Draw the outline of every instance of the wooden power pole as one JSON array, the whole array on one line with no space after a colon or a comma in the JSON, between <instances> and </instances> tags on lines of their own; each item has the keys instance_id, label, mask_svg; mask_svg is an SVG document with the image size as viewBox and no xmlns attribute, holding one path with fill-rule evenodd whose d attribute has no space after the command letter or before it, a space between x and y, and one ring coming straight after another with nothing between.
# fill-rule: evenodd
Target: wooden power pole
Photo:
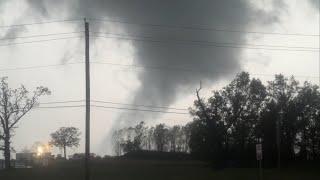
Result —
<instances>
[{"instance_id":1,"label":"wooden power pole","mask_svg":"<svg viewBox=\"0 0 320 180\"><path fill-rule=\"evenodd\" d=\"M84 18L85 28L85 67L86 95L86 109L85 114L86 114L85 133L85 180L90 180L90 72L89 53L89 23Z\"/></svg>"}]
</instances>

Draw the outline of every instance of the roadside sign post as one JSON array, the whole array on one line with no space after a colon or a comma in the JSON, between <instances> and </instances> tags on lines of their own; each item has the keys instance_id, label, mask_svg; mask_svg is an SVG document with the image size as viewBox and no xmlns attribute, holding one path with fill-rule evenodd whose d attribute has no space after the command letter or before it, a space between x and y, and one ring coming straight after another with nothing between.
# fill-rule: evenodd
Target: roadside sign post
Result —
<instances>
[{"instance_id":1,"label":"roadside sign post","mask_svg":"<svg viewBox=\"0 0 320 180\"><path fill-rule=\"evenodd\" d=\"M263 160L262 151L262 144L260 143L258 144L256 144L256 158L258 162L259 166L259 179L261 180L263 179L262 170L262 158Z\"/></svg>"}]
</instances>

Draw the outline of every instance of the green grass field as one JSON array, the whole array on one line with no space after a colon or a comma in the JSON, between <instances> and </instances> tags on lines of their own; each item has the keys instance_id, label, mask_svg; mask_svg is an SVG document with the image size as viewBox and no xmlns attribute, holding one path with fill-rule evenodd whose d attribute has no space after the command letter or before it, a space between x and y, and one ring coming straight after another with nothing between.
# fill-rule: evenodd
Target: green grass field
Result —
<instances>
[{"instance_id":1,"label":"green grass field","mask_svg":"<svg viewBox=\"0 0 320 180\"><path fill-rule=\"evenodd\" d=\"M258 179L258 170L253 168L251 169L232 169L214 170L209 167L205 163L193 161L163 161L141 160L102 160L93 162L91 171L92 175L92 180L140 180L144 179L149 180L210 180L216 179L219 180L253 180ZM0 180L79 180L83 179L84 170L81 163L77 162L66 162L52 165L46 168L20 169L14 169L7 171L0 171ZM287 168L280 171L273 169L264 169L264 180L316 180L320 179L320 171L316 168Z\"/></svg>"}]
</instances>

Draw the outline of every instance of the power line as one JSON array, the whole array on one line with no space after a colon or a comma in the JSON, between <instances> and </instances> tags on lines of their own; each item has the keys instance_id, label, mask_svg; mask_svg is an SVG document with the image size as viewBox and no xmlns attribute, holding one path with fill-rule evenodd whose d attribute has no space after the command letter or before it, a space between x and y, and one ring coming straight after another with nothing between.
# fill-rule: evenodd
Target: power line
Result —
<instances>
[{"instance_id":1,"label":"power line","mask_svg":"<svg viewBox=\"0 0 320 180\"><path fill-rule=\"evenodd\" d=\"M236 30L232 30L217 28L203 27L187 26L167 25L163 24L143 23L139 23L120 20L108 19L104 19L88 18L93 21L108 22L120 23L124 24L128 24L144 26L155 27L163 28L178 29L189 30L208 31L224 32L233 33L238 33L257 34L272 35L291 36L300 36L313 37L320 36L319 34L311 34L291 33L283 33L269 32L249 31Z\"/></svg>"},{"instance_id":2,"label":"power line","mask_svg":"<svg viewBox=\"0 0 320 180\"><path fill-rule=\"evenodd\" d=\"M14 43L0 44L0 46L6 46L17 45L22 44L37 43L41 42L54 41L68 39L80 38L83 36L79 36L77 37L66 37L62 38L48 39L44 40L28 41L24 42Z\"/></svg>"},{"instance_id":3,"label":"power line","mask_svg":"<svg viewBox=\"0 0 320 180\"><path fill-rule=\"evenodd\" d=\"M272 45L254 44L250 44L232 43L219 42L200 40L183 40L175 39L169 38L171 39L166 39L163 41L172 41L183 42L200 43L209 44L226 45L230 45L243 46L262 47L282 48L303 49L317 50L320 48L297 46L286 46ZM145 36L137 35L113 33L97 32L91 32L94 34L99 34L112 35L128 38L136 38L151 39L152 41L153 37L151 36Z\"/></svg>"},{"instance_id":4,"label":"power line","mask_svg":"<svg viewBox=\"0 0 320 180\"><path fill-rule=\"evenodd\" d=\"M18 39L27 38L42 37L52 36L59 35L71 34L82 33L82 31L77 31L79 32L74 32L58 33L46 34L34 35L26 36L12 37L4 38L0 39L1 40L5 40Z\"/></svg>"},{"instance_id":5,"label":"power line","mask_svg":"<svg viewBox=\"0 0 320 180\"><path fill-rule=\"evenodd\" d=\"M50 102L38 103L41 104L57 104L70 103L83 102L86 100L70 100L68 101L56 101Z\"/></svg>"},{"instance_id":6,"label":"power line","mask_svg":"<svg viewBox=\"0 0 320 180\"><path fill-rule=\"evenodd\" d=\"M128 106L145 107L149 108L164 109L181 110L189 110L186 108L178 108L163 106L155 106L151 105L135 104L123 103L107 101L92 100L91 102L103 103L108 104L123 105ZM73 103L83 102L86 100L71 100L67 101L58 101L48 102L40 103L40 105L43 104L56 104Z\"/></svg>"},{"instance_id":7,"label":"power line","mask_svg":"<svg viewBox=\"0 0 320 180\"><path fill-rule=\"evenodd\" d=\"M319 34L312 34L292 33L281 33L269 32L249 31L237 30L233 30L218 28L203 27L187 26L166 25L164 24L143 23L129 22L129 21L110 19L104 19L90 18L88 19L92 21L109 22L137 25L155 27L165 28L180 29L190 30L209 31L225 32L234 33L238 33L259 34L271 35L292 36L311 36L309 37L319 36ZM80 22L83 20L81 19L67 19L65 20L45 21L41 22L27 23L22 24L4 25L0 26L0 28L7 28L23 26L36 25L44 24L59 23L73 23Z\"/></svg>"},{"instance_id":8,"label":"power line","mask_svg":"<svg viewBox=\"0 0 320 180\"><path fill-rule=\"evenodd\" d=\"M12 68L8 68L0 69L0 71L8 71L21 70L36 69L42 68L53 67L68 65L79 64L83 64L83 62L73 62L75 63L71 63L57 64L48 65L36 66L22 67Z\"/></svg>"},{"instance_id":9,"label":"power line","mask_svg":"<svg viewBox=\"0 0 320 180\"><path fill-rule=\"evenodd\" d=\"M134 104L120 103L108 101L101 101L93 100L92 102L104 103L109 104L123 105L130 106L145 107L150 108L165 109L180 110L189 110L186 108L178 108L163 106L156 106L150 105Z\"/></svg>"},{"instance_id":10,"label":"power line","mask_svg":"<svg viewBox=\"0 0 320 180\"><path fill-rule=\"evenodd\" d=\"M33 107L36 109L50 109L65 108L71 108L84 107L84 105L70 105L68 106L43 106Z\"/></svg>"},{"instance_id":11,"label":"power line","mask_svg":"<svg viewBox=\"0 0 320 180\"><path fill-rule=\"evenodd\" d=\"M133 111L140 111L145 112L160 113L177 114L190 114L188 113L179 112L169 111L153 110L147 109L131 108L117 107L109 106L91 105L91 107L103 108L110 109L126 110ZM85 105L69 105L67 106L43 106L33 107L36 109L51 109L68 108L72 108L85 107Z\"/></svg>"},{"instance_id":12,"label":"power line","mask_svg":"<svg viewBox=\"0 0 320 180\"><path fill-rule=\"evenodd\" d=\"M181 71L188 72L207 73L227 73L229 72L224 72L205 70L188 69L186 68L176 67L156 66L146 66L131 64L119 64L115 63L99 62L95 61L97 62L91 62L91 64L101 64L115 66L130 67L148 69L163 70L170 71L175 71L173 72ZM34 69L45 68L62 66L67 65L82 64L85 62L74 62L74 63L54 64L50 65L34 66L24 67L10 68L6 68L0 69L0 71L6 71L25 70ZM319 76L306 76L294 75L295 77L310 78L319 78ZM265 76L275 76L272 74L252 74L250 75Z\"/></svg>"},{"instance_id":13,"label":"power line","mask_svg":"<svg viewBox=\"0 0 320 180\"><path fill-rule=\"evenodd\" d=\"M122 64L114 63L100 62L94 61L96 62L90 62L93 64L103 64L107 65L116 66L130 67L148 69L163 70L176 72L180 71L189 72L195 72L204 74L211 73L228 73L230 72L213 71L202 69L203 70L197 69L192 69L177 67L156 66L147 66L132 64ZM313 78L319 78L319 76L303 76L295 75L295 77ZM252 74L250 75L265 76L274 76L274 74Z\"/></svg>"},{"instance_id":14,"label":"power line","mask_svg":"<svg viewBox=\"0 0 320 180\"><path fill-rule=\"evenodd\" d=\"M256 47L246 46L230 45L226 45L214 43L205 43L186 41L180 41L164 40L146 39L142 38L122 37L117 37L103 36L99 36L95 35L92 37L99 37L111 39L115 39L126 40L143 42L156 43L174 44L181 45L186 45L191 46L189 45L197 46L212 47L223 48L242 49L249 49L262 50L281 51L289 51L302 52L300 51L307 52L319 52L319 50L307 49L287 49L281 48L283 49L271 48L266 48Z\"/></svg>"},{"instance_id":15,"label":"power line","mask_svg":"<svg viewBox=\"0 0 320 180\"><path fill-rule=\"evenodd\" d=\"M8 25L4 25L0 26L0 28L6 28L19 27L24 26L37 25L44 24L59 23L73 23L81 20L79 19L71 19L67 20L62 20L48 21L38 22L30 23L18 24Z\"/></svg>"},{"instance_id":16,"label":"power line","mask_svg":"<svg viewBox=\"0 0 320 180\"><path fill-rule=\"evenodd\" d=\"M177 114L190 114L188 113L178 112L168 111L154 110L144 109L130 108L118 107L106 106L94 105L90 105L93 107L103 108L110 109L128 110L133 111L141 111L146 112L161 113Z\"/></svg>"}]
</instances>

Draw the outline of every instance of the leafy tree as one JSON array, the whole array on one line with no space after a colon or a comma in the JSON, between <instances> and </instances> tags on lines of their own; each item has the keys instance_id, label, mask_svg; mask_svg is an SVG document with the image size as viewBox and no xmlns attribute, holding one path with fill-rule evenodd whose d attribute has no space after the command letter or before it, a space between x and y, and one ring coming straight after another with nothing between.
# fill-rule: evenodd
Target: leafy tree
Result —
<instances>
[{"instance_id":1,"label":"leafy tree","mask_svg":"<svg viewBox=\"0 0 320 180\"><path fill-rule=\"evenodd\" d=\"M227 113L226 118L227 129L230 133L229 137L231 137L234 143L233 151L235 151L240 160L243 162L254 158L254 149L256 142L257 135L256 134L260 118L261 106L266 96L266 92L265 88L262 83L258 80L254 79L251 80L248 73L243 72L238 75L224 90L222 93L226 106L224 109Z\"/></svg>"},{"instance_id":2,"label":"leafy tree","mask_svg":"<svg viewBox=\"0 0 320 180\"><path fill-rule=\"evenodd\" d=\"M64 153L64 157L66 160L66 148L69 147L78 147L79 145L80 138L78 137L82 134L79 131L79 129L74 127L62 127L59 129L51 134L51 144L55 146L63 149Z\"/></svg>"},{"instance_id":3,"label":"leafy tree","mask_svg":"<svg viewBox=\"0 0 320 180\"><path fill-rule=\"evenodd\" d=\"M36 88L31 95L27 89L22 85L16 89L11 89L8 84L7 78L1 78L0 81L0 129L1 127L0 136L0 141L3 140L3 144L0 149L4 151L5 163L5 168L10 168L10 162L11 156L10 158L12 148L11 147L11 139L14 135L14 131L17 127L18 124L24 115L26 115L30 110L38 105L38 100L40 96L45 95L49 95L50 93L49 89L41 86Z\"/></svg>"},{"instance_id":4,"label":"leafy tree","mask_svg":"<svg viewBox=\"0 0 320 180\"><path fill-rule=\"evenodd\" d=\"M113 147L115 151L115 154L120 155L127 152L143 150L169 151L176 152L188 152L189 150L190 129L190 125L182 126L178 126L168 127L163 124L159 124L154 127L147 127L144 122L140 122L140 123L133 127L128 127L124 128L114 131L112 136L113 142Z\"/></svg>"},{"instance_id":5,"label":"leafy tree","mask_svg":"<svg viewBox=\"0 0 320 180\"><path fill-rule=\"evenodd\" d=\"M234 77L236 78L219 91L214 91L211 97L207 99L201 98L199 93L201 88L196 90L197 99L194 102L194 107L190 109L190 113L193 117L193 121L182 127L178 126L169 127L164 124L159 124L154 127L146 127L142 124L132 127L126 128L120 139L126 139L125 145L120 148L156 150L158 151L189 152L196 157L205 160L210 161L217 167L228 165L255 166L256 161L255 152L255 147L256 143L262 143L264 160L264 166L272 167L276 165L277 159L277 127L279 127L280 144L282 165L298 158L301 160L319 160L320 156L320 96L319 87L306 82L301 86L293 77L287 78L282 75L276 75L274 79L264 86L260 80L255 78L251 79L248 73L243 72Z\"/></svg>"},{"instance_id":6,"label":"leafy tree","mask_svg":"<svg viewBox=\"0 0 320 180\"><path fill-rule=\"evenodd\" d=\"M141 150L146 143L147 143L146 139L146 135L147 129L144 122L140 122L139 124L134 127L124 128L114 132L113 137L114 135L115 141L115 145L119 146L114 148L121 152L122 151L126 153L128 152L137 151ZM120 155L122 153L116 152L116 154Z\"/></svg>"},{"instance_id":7,"label":"leafy tree","mask_svg":"<svg viewBox=\"0 0 320 180\"><path fill-rule=\"evenodd\" d=\"M249 152L254 151L262 104L266 96L266 90L260 80L253 79L251 80L248 73L242 72L232 82L220 91L214 91L213 96L206 102L199 97L199 89L197 92L197 101L195 101L195 109L191 109L191 113L195 118L192 126L190 144L191 152L194 154L198 154L207 159L214 161L217 166L222 165L223 157L234 157L245 162L254 158L254 153Z\"/></svg>"},{"instance_id":8,"label":"leafy tree","mask_svg":"<svg viewBox=\"0 0 320 180\"><path fill-rule=\"evenodd\" d=\"M186 124L186 125L182 127L182 137L181 142L182 148L181 152L190 152L189 141L190 143L191 133L191 123L190 123Z\"/></svg>"},{"instance_id":9,"label":"leafy tree","mask_svg":"<svg viewBox=\"0 0 320 180\"><path fill-rule=\"evenodd\" d=\"M162 152L163 151L165 150L165 145L167 144L168 136L168 130L165 125L166 124L160 124L156 125L154 130L154 134L153 134L156 147L157 150Z\"/></svg>"},{"instance_id":10,"label":"leafy tree","mask_svg":"<svg viewBox=\"0 0 320 180\"><path fill-rule=\"evenodd\" d=\"M170 139L168 139L170 143L170 151L175 152L179 149L178 145L180 136L181 127L177 125L170 128L169 127L168 138Z\"/></svg>"},{"instance_id":11,"label":"leafy tree","mask_svg":"<svg viewBox=\"0 0 320 180\"><path fill-rule=\"evenodd\" d=\"M294 149L295 141L297 133L297 122L299 113L297 107L296 101L296 97L298 93L300 87L298 85L299 83L292 77L288 79L281 75L276 75L274 81L270 81L267 86L269 98L273 100L276 103L274 104L278 110L278 112L276 112L280 130L281 152L281 159L286 162L294 159L295 154Z\"/></svg>"},{"instance_id":12,"label":"leafy tree","mask_svg":"<svg viewBox=\"0 0 320 180\"><path fill-rule=\"evenodd\" d=\"M262 112L262 116L261 121L260 128L262 135L258 137L262 137L263 141L262 143L263 149L263 158L264 166L267 167L275 167L277 159L277 143L276 136L277 131L276 129L279 110L276 105L275 101L271 100L270 102L266 102L266 105Z\"/></svg>"},{"instance_id":13,"label":"leafy tree","mask_svg":"<svg viewBox=\"0 0 320 180\"><path fill-rule=\"evenodd\" d=\"M144 122L140 122L139 124L135 126L134 131L135 135L133 139L133 143L135 147L135 150L141 150L143 146L143 143L145 143L145 137L146 129L145 124Z\"/></svg>"},{"instance_id":14,"label":"leafy tree","mask_svg":"<svg viewBox=\"0 0 320 180\"><path fill-rule=\"evenodd\" d=\"M319 149L319 144L316 142L320 142L320 133L319 128L320 116L319 112L320 110L320 95L318 90L318 86L312 85L306 81L303 86L298 93L296 100L296 105L299 113L297 121L297 141L296 145L299 146L299 155L301 159L316 159Z\"/></svg>"}]
</instances>

